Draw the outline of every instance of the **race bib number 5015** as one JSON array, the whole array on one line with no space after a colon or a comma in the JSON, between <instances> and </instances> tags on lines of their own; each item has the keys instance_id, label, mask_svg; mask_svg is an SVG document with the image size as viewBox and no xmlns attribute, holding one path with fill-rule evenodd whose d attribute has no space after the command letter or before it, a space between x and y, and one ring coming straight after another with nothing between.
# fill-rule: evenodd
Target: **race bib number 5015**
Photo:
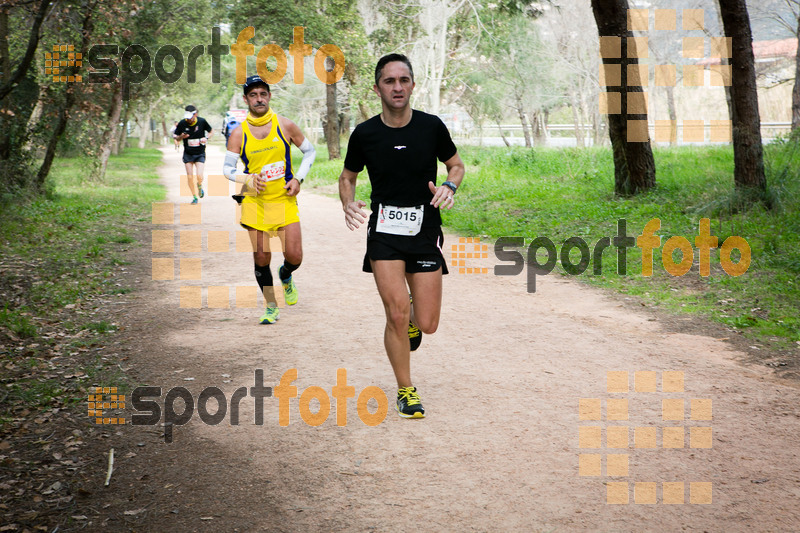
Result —
<instances>
[{"instance_id":1,"label":"race bib number 5015","mask_svg":"<svg viewBox=\"0 0 800 533\"><path fill-rule=\"evenodd\" d=\"M424 210L424 206L400 207L379 204L379 211L376 231L383 233L407 236L417 235L420 231L423 219Z\"/></svg>"}]
</instances>

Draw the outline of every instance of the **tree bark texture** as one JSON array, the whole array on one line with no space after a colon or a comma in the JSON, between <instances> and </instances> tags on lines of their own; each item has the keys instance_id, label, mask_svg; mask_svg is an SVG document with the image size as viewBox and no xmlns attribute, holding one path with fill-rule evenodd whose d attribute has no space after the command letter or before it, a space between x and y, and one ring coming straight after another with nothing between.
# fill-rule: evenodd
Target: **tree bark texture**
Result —
<instances>
[{"instance_id":1,"label":"tree bark texture","mask_svg":"<svg viewBox=\"0 0 800 533\"><path fill-rule=\"evenodd\" d=\"M629 66L635 69L638 64L637 51L632 39L633 35L627 28L627 15L629 6L627 0L592 0L591 4L601 41L612 42L619 42L619 49L616 53L601 45L605 51L602 60L604 65L620 65L620 85L611 85L617 81L610 76L606 76L606 89L610 96L615 93L619 95L620 113L608 113L609 130L615 166L615 193L619 195L630 195L645 191L656 185L655 168L648 130L646 109L633 109L629 112L629 101L641 99L642 89L640 80L631 80L632 84L628 85L628 70ZM637 113L632 111L645 111L645 113Z\"/></svg>"},{"instance_id":2,"label":"tree bark texture","mask_svg":"<svg viewBox=\"0 0 800 533\"><path fill-rule=\"evenodd\" d=\"M99 181L104 178L107 166L108 160L116 144L117 132L122 106L122 83L118 80L113 81L114 88L112 95L111 106L108 113L108 120L99 155L99 164L95 172L94 179Z\"/></svg>"},{"instance_id":3,"label":"tree bark texture","mask_svg":"<svg viewBox=\"0 0 800 533\"><path fill-rule=\"evenodd\" d=\"M734 182L737 188L752 188L766 190L766 181L764 169L762 141L760 131L760 118L758 104L755 67L750 23L745 0L719 0L720 11L726 36L732 39L732 82L731 86L733 109Z\"/></svg>"}]
</instances>

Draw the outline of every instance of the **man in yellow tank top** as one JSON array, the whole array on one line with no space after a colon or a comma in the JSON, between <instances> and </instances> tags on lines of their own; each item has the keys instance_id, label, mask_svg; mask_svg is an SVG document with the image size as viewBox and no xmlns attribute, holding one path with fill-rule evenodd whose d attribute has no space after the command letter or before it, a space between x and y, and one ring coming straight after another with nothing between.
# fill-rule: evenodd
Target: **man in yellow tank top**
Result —
<instances>
[{"instance_id":1,"label":"man in yellow tank top","mask_svg":"<svg viewBox=\"0 0 800 533\"><path fill-rule=\"evenodd\" d=\"M315 157L315 149L294 122L274 113L269 106L271 95L269 85L258 76L250 76L244 84L244 98L249 110L246 120L229 135L223 173L230 180L243 184L242 212L240 224L248 230L253 248L256 280L266 301L266 310L260 321L263 324L273 324L278 320L279 314L273 289L273 277L270 269L271 253L268 248L269 234L277 232L284 245L284 262L278 272L283 287L285 300L288 305L296 305L298 298L293 273L302 263L302 245L297 196ZM298 169L294 169L291 160L291 143L303 151L303 159ZM236 168L239 158L244 163L244 170L240 174Z\"/></svg>"}]
</instances>

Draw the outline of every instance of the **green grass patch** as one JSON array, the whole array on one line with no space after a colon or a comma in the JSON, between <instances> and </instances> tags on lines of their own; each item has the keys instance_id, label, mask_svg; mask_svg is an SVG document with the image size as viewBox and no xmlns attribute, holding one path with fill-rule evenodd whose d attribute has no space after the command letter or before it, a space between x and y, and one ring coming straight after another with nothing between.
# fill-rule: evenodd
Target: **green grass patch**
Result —
<instances>
[{"instance_id":1,"label":"green grass patch","mask_svg":"<svg viewBox=\"0 0 800 533\"><path fill-rule=\"evenodd\" d=\"M51 404L52 398L59 396L62 403L69 401L64 395L84 396L81 380L62 381L46 379L23 370L73 366L73 375L96 374L96 355L86 353L88 349L102 346L102 337L116 331L116 326L107 320L98 301L102 297L109 297L130 292L119 272L123 253L132 247L149 246L149 242L138 243L131 223L149 218L152 202L163 201L166 191L158 182L157 167L162 163L159 150L129 148L121 155L110 158L105 179L101 182L91 180L86 170L93 167L85 158L57 158L49 178L51 194L4 206L0 212L0 301L4 302L0 312L0 341L8 350L0 350L0 362L9 372L9 381L13 381L11 400L16 399L25 406L38 408ZM16 409L21 406L12 402L7 408Z\"/></svg>"},{"instance_id":2,"label":"green grass patch","mask_svg":"<svg viewBox=\"0 0 800 533\"><path fill-rule=\"evenodd\" d=\"M446 225L463 235L479 237L492 243L501 236L523 237L526 245L539 236L552 240L559 255L565 240L575 236L584 240L591 251L601 238L617 236L619 220L625 220L628 236L637 237L650 220L660 219L661 247L671 236L684 236L694 248L694 267L681 277L673 277L663 267L660 247L653 251L653 276L642 276L642 250L635 247L627 251L625 275L618 274L617 249L611 245L602 252L602 275L593 275L593 261L578 279L641 297L648 302L676 312L700 314L735 328L747 331L756 339L785 346L800 339L800 229L800 159L796 141L787 140L764 147L768 173L768 209L758 203L743 209L733 183L733 152L730 146L661 148L654 149L658 187L644 194L626 199L613 195L613 162L609 148L576 149L460 148L467 169L465 181L459 190L457 208L442 214ZM710 252L710 277L701 276L697 270L699 254L694 244L702 217L711 219L711 234L718 237L720 246L730 236L744 237L751 249L751 265L745 274L734 278L721 268L719 247ZM581 253L574 249L569 253L569 262L579 263ZM548 255L541 249L537 259L544 264ZM682 253L675 251L672 260L680 262ZM564 273L559 256L556 271ZM734 251L732 261L739 260L738 252Z\"/></svg>"}]
</instances>

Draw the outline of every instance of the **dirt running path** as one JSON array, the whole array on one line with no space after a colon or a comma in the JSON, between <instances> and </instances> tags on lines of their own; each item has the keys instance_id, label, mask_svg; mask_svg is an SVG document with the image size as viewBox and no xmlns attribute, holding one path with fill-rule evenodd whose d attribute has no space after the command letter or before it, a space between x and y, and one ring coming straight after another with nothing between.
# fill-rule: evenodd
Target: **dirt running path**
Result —
<instances>
[{"instance_id":1,"label":"dirt running path","mask_svg":"<svg viewBox=\"0 0 800 533\"><path fill-rule=\"evenodd\" d=\"M716 338L668 332L644 313L632 312L611 297L561 277L539 278L536 294L527 294L524 279L455 274L446 277L441 326L412 357L412 372L429 416L420 422L400 419L391 408L383 424L369 428L357 418L355 397L349 400L347 426L336 426L335 401L327 421L315 428L300 420L297 397L291 400L289 427L279 427L277 398L265 398L263 426L252 424L253 399L242 399L240 426L200 424L198 417L176 430L173 445L160 443L156 428L127 427L131 439L149 439L139 455L117 467L145 477L153 501L139 526L149 530L265 531L800 531L800 445L800 390L758 368L746 368L737 362L743 356ZM179 309L180 285L254 285L250 253L175 253L175 257L202 257L202 282L147 281L131 311L142 340L130 362L143 383L164 387L185 386L196 392L217 385L230 398L235 387L253 387L254 371L263 368L265 385L275 387L285 371L296 367L298 393L315 384L330 393L341 367L357 394L370 384L381 388L391 400L396 386L382 346L383 311L371 276L360 272L365 235L346 230L338 201L306 191L300 197L305 259L295 277L301 300L270 327L256 324L262 309L207 309ZM179 229L238 231L230 197L208 197L202 201L202 224ZM172 202L187 202L178 196L179 155L167 149L162 174ZM579 420L580 399L601 399L603 420ZM607 392L608 371L628 371L629 393ZM634 392L634 371L655 371L656 392ZM691 399L711 399L713 420L691 420ZM628 437L626 449L606 448L609 426L623 426ZM606 420L609 399L627 399L628 420ZM684 392L662 392L665 371L684 373ZM679 399L673 406L685 410L685 420L662 421L662 400ZM223 155L212 147L206 174L220 172ZM601 475L579 476L580 454L589 473L600 455ZM651 488L655 504L634 503L634 484L643 481L636 496L645 500ZM663 441L684 434L683 448L662 448ZM579 447L579 427L602 427L600 436L583 429L586 449ZM607 489L611 498L628 497L629 504L607 504ZM689 483L710 482L712 503L702 505L708 486ZM130 495L132 508L143 494ZM273 272L282 259L273 258Z\"/></svg>"}]
</instances>

